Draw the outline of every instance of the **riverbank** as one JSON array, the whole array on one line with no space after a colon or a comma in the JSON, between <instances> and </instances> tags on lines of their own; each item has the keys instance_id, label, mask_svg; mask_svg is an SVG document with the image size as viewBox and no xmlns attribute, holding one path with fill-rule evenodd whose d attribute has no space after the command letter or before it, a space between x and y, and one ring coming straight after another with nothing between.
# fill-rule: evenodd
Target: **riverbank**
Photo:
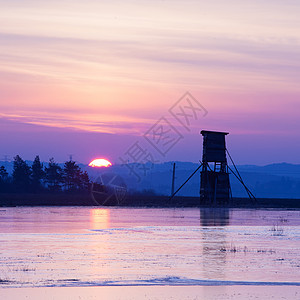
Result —
<instances>
[{"instance_id":1,"label":"riverbank","mask_svg":"<svg viewBox=\"0 0 300 300\"><path fill-rule=\"evenodd\" d=\"M45 193L41 194L26 194L11 193L7 194L0 194L0 206L4 207L15 206L91 206L102 205L101 201L95 202L89 193L75 194L64 193L50 194ZM115 205L126 207L203 207L200 203L198 197L175 197L170 200L168 196L136 194L128 194L118 205L116 199L112 198L104 204L107 206L117 206ZM300 209L300 199L284 199L258 198L256 202L254 202L247 198L233 198L231 202L225 207L240 208L275 208Z\"/></svg>"}]
</instances>

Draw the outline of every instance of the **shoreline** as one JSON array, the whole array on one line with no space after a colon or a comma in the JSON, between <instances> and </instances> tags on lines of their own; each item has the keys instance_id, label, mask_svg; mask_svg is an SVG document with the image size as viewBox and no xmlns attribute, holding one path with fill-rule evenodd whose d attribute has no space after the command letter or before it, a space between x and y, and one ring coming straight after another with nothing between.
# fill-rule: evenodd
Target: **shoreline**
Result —
<instances>
[{"instance_id":1,"label":"shoreline","mask_svg":"<svg viewBox=\"0 0 300 300\"><path fill-rule=\"evenodd\" d=\"M134 195L129 195L118 205L116 200L112 200L108 202L104 206L131 207L172 208L190 208L194 207L199 208L219 207L228 208L236 208L259 209L267 208L290 209L300 209L300 199L291 199L279 198L275 199L269 198L257 198L257 202L253 202L247 198L233 198L229 204L225 205L209 206L211 205L200 205L199 197L190 197L178 196L170 200L168 196L133 194ZM70 194L66 193L48 194L47 193L33 194L8 193L6 194L0 194L0 207L31 206L97 206L90 194Z\"/></svg>"}]
</instances>

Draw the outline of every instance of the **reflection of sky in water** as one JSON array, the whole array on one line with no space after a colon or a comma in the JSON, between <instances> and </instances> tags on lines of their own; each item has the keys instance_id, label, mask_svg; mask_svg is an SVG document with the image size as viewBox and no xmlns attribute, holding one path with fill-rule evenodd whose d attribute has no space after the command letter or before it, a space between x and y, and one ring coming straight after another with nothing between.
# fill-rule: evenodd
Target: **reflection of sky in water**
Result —
<instances>
[{"instance_id":1,"label":"reflection of sky in water","mask_svg":"<svg viewBox=\"0 0 300 300\"><path fill-rule=\"evenodd\" d=\"M298 250L300 245L299 211L203 209L161 209L64 207L50 208L4 208L0 210L0 259L1 263L0 279L9 281L3 286L58 286L65 285L70 286L125 284L207 284L206 280L212 280L223 284L229 281L258 282L298 282L300 273L300 255Z\"/></svg>"}]
</instances>

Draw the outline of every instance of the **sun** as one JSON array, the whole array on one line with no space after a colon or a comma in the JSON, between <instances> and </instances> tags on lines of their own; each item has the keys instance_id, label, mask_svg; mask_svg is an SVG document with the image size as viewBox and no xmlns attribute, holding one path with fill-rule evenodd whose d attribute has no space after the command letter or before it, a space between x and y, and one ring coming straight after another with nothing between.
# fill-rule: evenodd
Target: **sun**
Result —
<instances>
[{"instance_id":1,"label":"sun","mask_svg":"<svg viewBox=\"0 0 300 300\"><path fill-rule=\"evenodd\" d=\"M89 166L92 167L108 167L112 166L112 163L109 161L105 159L101 158L97 159L95 159L89 163Z\"/></svg>"}]
</instances>

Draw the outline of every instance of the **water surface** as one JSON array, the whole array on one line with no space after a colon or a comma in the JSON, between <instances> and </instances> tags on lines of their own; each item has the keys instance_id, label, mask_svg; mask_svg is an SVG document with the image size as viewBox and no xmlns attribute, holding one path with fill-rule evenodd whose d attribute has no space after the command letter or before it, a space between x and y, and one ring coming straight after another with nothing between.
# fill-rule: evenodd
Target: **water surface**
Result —
<instances>
[{"instance_id":1,"label":"water surface","mask_svg":"<svg viewBox=\"0 0 300 300\"><path fill-rule=\"evenodd\" d=\"M19 208L1 208L0 213L0 271L1 287L66 286L159 285L279 285L300 286L300 211L221 209L171 209L60 207L21 207Z\"/></svg>"}]
</instances>

